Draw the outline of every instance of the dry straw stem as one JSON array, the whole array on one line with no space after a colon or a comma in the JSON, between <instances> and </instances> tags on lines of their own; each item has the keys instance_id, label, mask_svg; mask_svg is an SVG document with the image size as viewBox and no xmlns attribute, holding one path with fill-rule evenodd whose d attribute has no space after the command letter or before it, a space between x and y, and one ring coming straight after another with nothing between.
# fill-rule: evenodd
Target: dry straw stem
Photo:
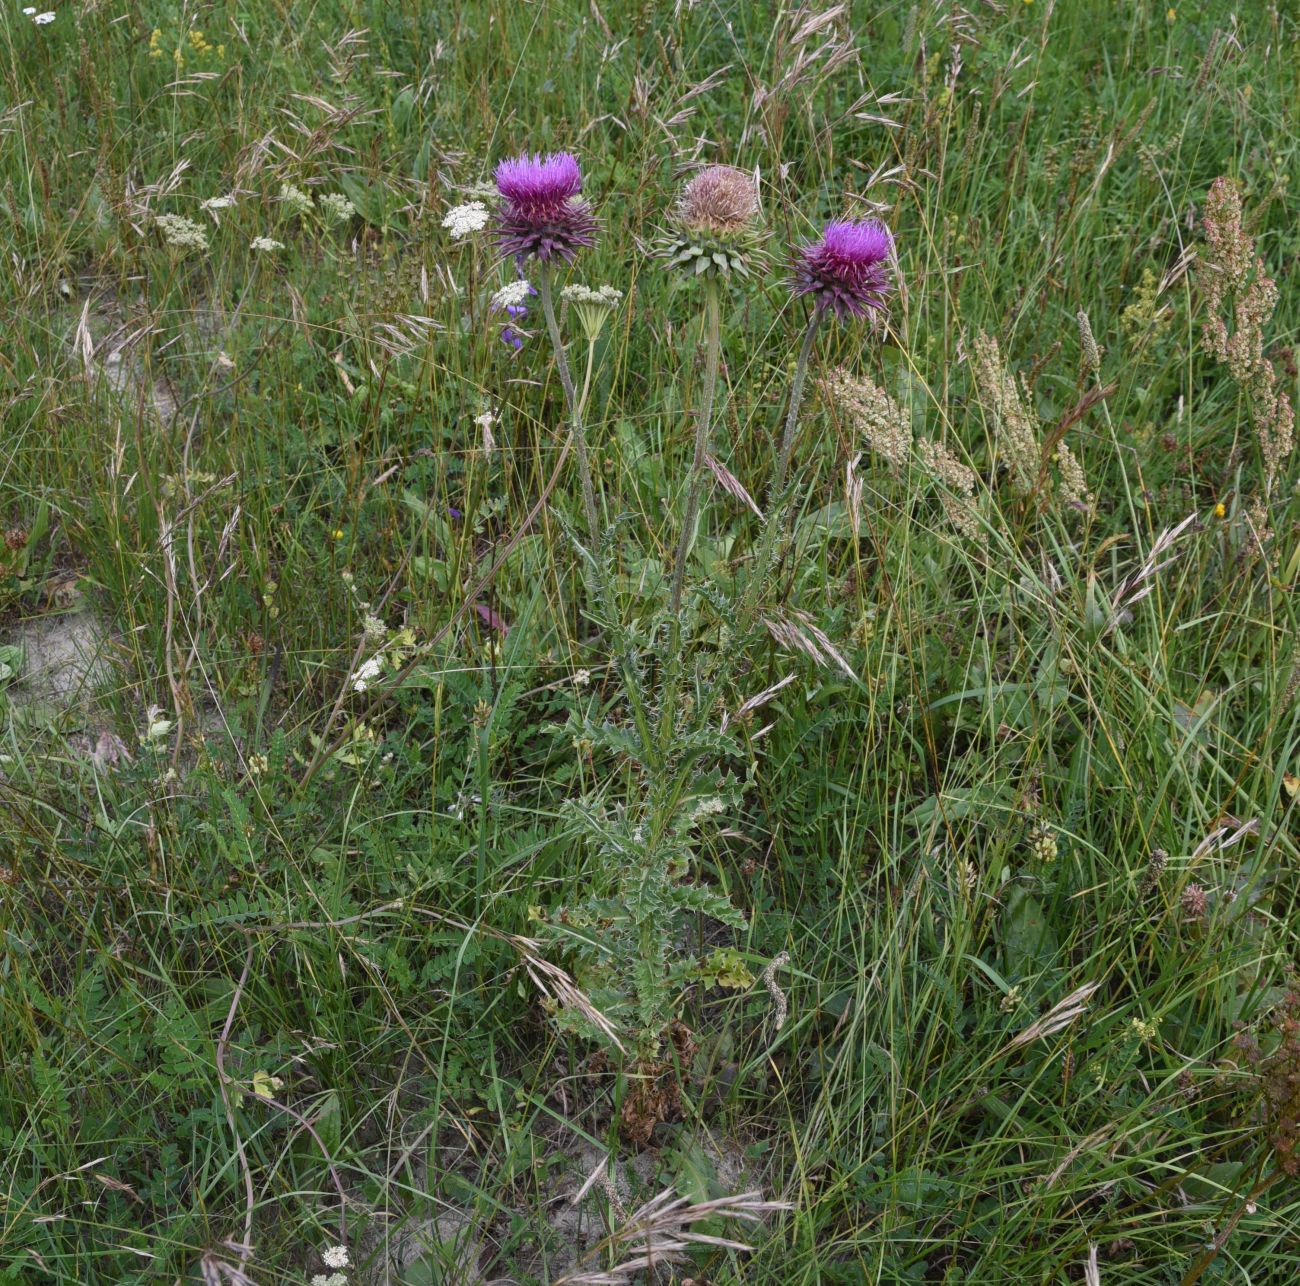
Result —
<instances>
[{"instance_id":1,"label":"dry straw stem","mask_svg":"<svg viewBox=\"0 0 1300 1286\"><path fill-rule=\"evenodd\" d=\"M631 1213L614 1232L590 1252L588 1259L612 1254L621 1261L611 1268L580 1271L556 1279L550 1286L623 1286L636 1274L680 1261L691 1245L705 1245L746 1252L753 1248L741 1241L691 1231L692 1225L714 1217L734 1219L757 1224L768 1214L793 1208L789 1203L763 1200L760 1192L752 1191L705 1202L693 1202L675 1195L672 1189L666 1189ZM584 1187L588 1187L604 1169L600 1166Z\"/></svg>"}]
</instances>

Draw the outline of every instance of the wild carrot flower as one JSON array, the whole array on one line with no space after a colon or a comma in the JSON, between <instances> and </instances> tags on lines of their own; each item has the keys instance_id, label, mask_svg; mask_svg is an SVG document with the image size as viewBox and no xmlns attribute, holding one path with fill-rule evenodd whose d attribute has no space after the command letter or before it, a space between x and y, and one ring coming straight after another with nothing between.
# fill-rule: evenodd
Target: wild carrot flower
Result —
<instances>
[{"instance_id":1,"label":"wild carrot flower","mask_svg":"<svg viewBox=\"0 0 1300 1286\"><path fill-rule=\"evenodd\" d=\"M794 268L795 294L811 296L815 308L820 312L832 311L839 320L865 316L870 311L881 308L892 285L889 262L894 246L892 235L881 223L873 220L860 221L833 221L825 225L822 237L801 247L797 253Z\"/></svg>"},{"instance_id":2,"label":"wild carrot flower","mask_svg":"<svg viewBox=\"0 0 1300 1286\"><path fill-rule=\"evenodd\" d=\"M341 193L330 193L319 196L318 201L319 208L330 223L343 223L349 221L356 213L356 208L352 201Z\"/></svg>"},{"instance_id":3,"label":"wild carrot flower","mask_svg":"<svg viewBox=\"0 0 1300 1286\"><path fill-rule=\"evenodd\" d=\"M258 253L272 252L284 248L284 243L272 238L264 236L258 236L251 241L250 248Z\"/></svg>"},{"instance_id":4,"label":"wild carrot flower","mask_svg":"<svg viewBox=\"0 0 1300 1286\"><path fill-rule=\"evenodd\" d=\"M349 1254L346 1246L338 1245L326 1249L322 1256L325 1266L334 1269L346 1268L349 1264Z\"/></svg>"},{"instance_id":5,"label":"wild carrot flower","mask_svg":"<svg viewBox=\"0 0 1300 1286\"><path fill-rule=\"evenodd\" d=\"M494 308L503 309L523 304L530 295L536 293L526 279L519 278L498 289L492 296L492 304Z\"/></svg>"},{"instance_id":6,"label":"wild carrot flower","mask_svg":"<svg viewBox=\"0 0 1300 1286\"><path fill-rule=\"evenodd\" d=\"M594 343L601 332L607 319L623 298L623 292L610 285L603 285L596 289L580 284L572 284L561 290L561 296L573 309L577 315L589 342Z\"/></svg>"},{"instance_id":7,"label":"wild carrot flower","mask_svg":"<svg viewBox=\"0 0 1300 1286\"><path fill-rule=\"evenodd\" d=\"M167 245L182 250L206 251L209 247L205 230L196 222L184 216L169 214L156 215L155 221Z\"/></svg>"},{"instance_id":8,"label":"wild carrot flower","mask_svg":"<svg viewBox=\"0 0 1300 1286\"><path fill-rule=\"evenodd\" d=\"M309 194L302 189L292 184L286 182L280 184L279 199L281 203L288 207L291 214L306 217L311 215L314 210L313 202Z\"/></svg>"},{"instance_id":9,"label":"wild carrot flower","mask_svg":"<svg viewBox=\"0 0 1300 1286\"><path fill-rule=\"evenodd\" d=\"M588 205L579 198L583 182L577 159L569 152L523 155L500 162L494 175L502 202L497 218L497 239L501 255L521 261L534 256L545 265L558 258L571 263L579 249L593 244L597 225Z\"/></svg>"},{"instance_id":10,"label":"wild carrot flower","mask_svg":"<svg viewBox=\"0 0 1300 1286\"><path fill-rule=\"evenodd\" d=\"M526 316L528 309L525 302L528 297L538 293L525 278L520 278L502 287L493 294L491 302L493 308L507 313L513 322L519 322ZM517 352L523 347L523 334L508 323L501 331L501 340Z\"/></svg>"},{"instance_id":11,"label":"wild carrot flower","mask_svg":"<svg viewBox=\"0 0 1300 1286\"><path fill-rule=\"evenodd\" d=\"M476 200L450 208L444 218L441 226L449 230L452 239L460 240L474 232L482 230L487 224L489 217L488 209L482 201Z\"/></svg>"}]
</instances>

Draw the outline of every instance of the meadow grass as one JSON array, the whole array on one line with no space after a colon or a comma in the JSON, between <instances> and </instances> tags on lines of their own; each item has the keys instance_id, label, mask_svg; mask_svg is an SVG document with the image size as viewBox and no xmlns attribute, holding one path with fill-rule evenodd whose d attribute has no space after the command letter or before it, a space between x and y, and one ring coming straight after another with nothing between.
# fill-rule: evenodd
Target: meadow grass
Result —
<instances>
[{"instance_id":1,"label":"meadow grass","mask_svg":"<svg viewBox=\"0 0 1300 1286\"><path fill-rule=\"evenodd\" d=\"M1286 5L1050 3L780 5L656 0L343 0L63 5L42 25L9 0L0 18L0 527L0 1145L0 1282L309 1281L343 1241L352 1282L555 1282L614 1265L631 1210L665 1187L696 1203L755 1190L790 1209L695 1227L754 1247L692 1246L674 1280L718 1283L1295 1282L1300 1194L1286 1167L1300 1061L1284 988L1300 953L1295 823L1298 525L1294 464L1265 467L1250 390L1206 350L1204 202L1219 175L1240 180L1247 229L1280 291L1263 350L1293 400L1300 28ZM508 154L563 148L579 153L601 238L564 279L625 292L595 347L585 416L617 610L637 623L667 602L706 366L704 301L649 253L692 166L718 160L759 175L768 266L724 290L715 456L764 508L806 311L785 283L788 250L834 217L879 214L896 236L899 281L885 324L823 331L792 462L798 506L763 595L770 616L823 631L819 661L777 630L738 658L726 713L781 684L738 728L744 800L697 844L698 878L744 913L743 929L689 916L676 944L714 971L688 981L662 1067L667 1097L643 1147L624 1112L636 1074L555 990L567 972L601 1006L600 922L566 910L620 886L574 813L636 798L638 766L582 729L629 723L624 680L582 570L583 495L565 448L565 402L536 300L508 344L488 298L514 271L442 224ZM743 588L761 544L757 517L723 486L712 488L690 558L696 584ZM1040 485L1016 488L1016 440L977 371L991 335L1043 448ZM888 394L892 431L946 447L947 473L858 417L823 377L839 366ZM692 664L729 646L703 591L687 595ZM1053 427L1084 470L1088 495L1071 505ZM354 680L381 639L389 660L365 691ZM601 1160L612 1178L571 1200ZM1102 352L1090 365L1080 310Z\"/></svg>"}]
</instances>

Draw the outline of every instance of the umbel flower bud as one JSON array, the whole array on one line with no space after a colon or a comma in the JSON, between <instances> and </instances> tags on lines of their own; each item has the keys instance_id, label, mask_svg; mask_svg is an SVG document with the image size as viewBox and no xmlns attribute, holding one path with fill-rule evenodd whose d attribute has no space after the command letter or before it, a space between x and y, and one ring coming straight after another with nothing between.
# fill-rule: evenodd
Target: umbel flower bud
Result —
<instances>
[{"instance_id":1,"label":"umbel flower bud","mask_svg":"<svg viewBox=\"0 0 1300 1286\"><path fill-rule=\"evenodd\" d=\"M596 290L580 284L571 284L561 291L561 298L568 303L577 315L589 342L594 343L604 326L607 319L623 298L623 292L609 285L603 285Z\"/></svg>"},{"instance_id":2,"label":"umbel flower bud","mask_svg":"<svg viewBox=\"0 0 1300 1286\"><path fill-rule=\"evenodd\" d=\"M673 229L659 248L669 267L678 268L691 276L750 276L750 263L761 241L758 192L752 176L732 167L717 164L700 171L685 184L672 212Z\"/></svg>"}]
</instances>

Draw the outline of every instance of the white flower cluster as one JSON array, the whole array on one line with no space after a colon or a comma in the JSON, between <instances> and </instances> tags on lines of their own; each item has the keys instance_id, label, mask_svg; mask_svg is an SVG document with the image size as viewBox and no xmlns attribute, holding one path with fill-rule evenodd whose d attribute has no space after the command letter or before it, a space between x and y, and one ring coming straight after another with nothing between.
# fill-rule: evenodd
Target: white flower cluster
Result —
<instances>
[{"instance_id":1,"label":"white flower cluster","mask_svg":"<svg viewBox=\"0 0 1300 1286\"><path fill-rule=\"evenodd\" d=\"M263 236L258 236L253 239L250 244L250 248L255 251L260 253L277 251L284 248L284 243L269 237Z\"/></svg>"},{"instance_id":2,"label":"white flower cluster","mask_svg":"<svg viewBox=\"0 0 1300 1286\"><path fill-rule=\"evenodd\" d=\"M562 298L570 303L602 306L610 308L616 307L623 297L623 292L609 285L603 285L596 290L580 284L565 286L561 293Z\"/></svg>"},{"instance_id":3,"label":"white flower cluster","mask_svg":"<svg viewBox=\"0 0 1300 1286\"><path fill-rule=\"evenodd\" d=\"M501 310L523 304L533 291L529 282L525 279L520 278L498 289L492 296L492 305L496 308Z\"/></svg>"},{"instance_id":4,"label":"white flower cluster","mask_svg":"<svg viewBox=\"0 0 1300 1286\"><path fill-rule=\"evenodd\" d=\"M279 197L280 201L288 206L293 214L306 217L312 214L314 210L312 199L305 191L289 183L281 183Z\"/></svg>"},{"instance_id":5,"label":"white flower cluster","mask_svg":"<svg viewBox=\"0 0 1300 1286\"><path fill-rule=\"evenodd\" d=\"M202 226L187 217L173 214L162 214L155 217L155 221L167 245L179 249L203 252L208 249L208 241L206 233Z\"/></svg>"},{"instance_id":6,"label":"white flower cluster","mask_svg":"<svg viewBox=\"0 0 1300 1286\"><path fill-rule=\"evenodd\" d=\"M450 231L452 238L458 240L483 229L487 224L489 215L486 205L481 201L476 201L450 208L442 222L442 226Z\"/></svg>"},{"instance_id":7,"label":"white flower cluster","mask_svg":"<svg viewBox=\"0 0 1300 1286\"><path fill-rule=\"evenodd\" d=\"M24 15L31 18L34 24L41 26L47 25L55 20L56 15L54 11L39 12L33 7L25 7L22 11Z\"/></svg>"},{"instance_id":8,"label":"white flower cluster","mask_svg":"<svg viewBox=\"0 0 1300 1286\"><path fill-rule=\"evenodd\" d=\"M201 208L207 211L214 212L234 207L235 197L231 195L222 195L207 199L201 203Z\"/></svg>"},{"instance_id":9,"label":"white flower cluster","mask_svg":"<svg viewBox=\"0 0 1300 1286\"><path fill-rule=\"evenodd\" d=\"M318 205L328 221L334 223L344 223L351 219L356 213L355 205L344 195L337 193L322 194L318 199Z\"/></svg>"},{"instance_id":10,"label":"white flower cluster","mask_svg":"<svg viewBox=\"0 0 1300 1286\"><path fill-rule=\"evenodd\" d=\"M350 1264L349 1251L345 1245L330 1246L322 1252L322 1259L325 1267L334 1271L327 1274L316 1274L312 1277L310 1286L347 1286L347 1276L342 1270L348 1268Z\"/></svg>"},{"instance_id":11,"label":"white flower cluster","mask_svg":"<svg viewBox=\"0 0 1300 1286\"><path fill-rule=\"evenodd\" d=\"M623 292L609 285L603 285L596 289L580 284L565 286L561 293L562 297L576 312L590 343L594 344L608 318L623 298Z\"/></svg>"}]
</instances>

